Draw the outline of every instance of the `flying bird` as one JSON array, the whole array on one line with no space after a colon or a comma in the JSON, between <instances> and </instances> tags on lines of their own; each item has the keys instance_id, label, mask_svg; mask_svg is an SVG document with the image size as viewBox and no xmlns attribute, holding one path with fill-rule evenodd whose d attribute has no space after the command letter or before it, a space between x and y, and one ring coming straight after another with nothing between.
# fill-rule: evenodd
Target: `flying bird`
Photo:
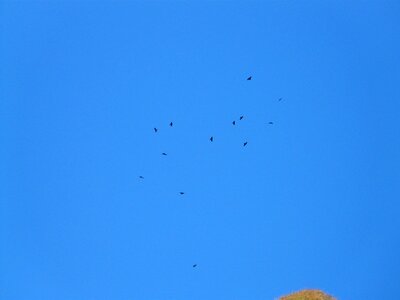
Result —
<instances>
[{"instance_id":1,"label":"flying bird","mask_svg":"<svg viewBox=\"0 0 400 300\"><path fill-rule=\"evenodd\" d=\"M248 81L251 80L252 80L252 76L249 76L247 79Z\"/></svg>"},{"instance_id":2,"label":"flying bird","mask_svg":"<svg viewBox=\"0 0 400 300\"><path fill-rule=\"evenodd\" d=\"M171 128L173 126L173 122L170 122L169 126L170 125Z\"/></svg>"},{"instance_id":3,"label":"flying bird","mask_svg":"<svg viewBox=\"0 0 400 300\"><path fill-rule=\"evenodd\" d=\"M157 133L158 129L156 128L154 128L155 133Z\"/></svg>"},{"instance_id":4,"label":"flying bird","mask_svg":"<svg viewBox=\"0 0 400 300\"><path fill-rule=\"evenodd\" d=\"M197 267L197 264L193 264L192 268L193 266L193 268Z\"/></svg>"},{"instance_id":5,"label":"flying bird","mask_svg":"<svg viewBox=\"0 0 400 300\"><path fill-rule=\"evenodd\" d=\"M267 123L271 125L275 124L271 121L269 122Z\"/></svg>"},{"instance_id":6,"label":"flying bird","mask_svg":"<svg viewBox=\"0 0 400 300\"><path fill-rule=\"evenodd\" d=\"M144 179L144 177L143 176L139 176L140 179Z\"/></svg>"},{"instance_id":7,"label":"flying bird","mask_svg":"<svg viewBox=\"0 0 400 300\"><path fill-rule=\"evenodd\" d=\"M249 143L247 142L248 141L244 142L243 146L245 146Z\"/></svg>"},{"instance_id":8,"label":"flying bird","mask_svg":"<svg viewBox=\"0 0 400 300\"><path fill-rule=\"evenodd\" d=\"M180 192L180 195L184 195L185 193L184 192Z\"/></svg>"},{"instance_id":9,"label":"flying bird","mask_svg":"<svg viewBox=\"0 0 400 300\"><path fill-rule=\"evenodd\" d=\"M212 135L210 138L211 143L212 142L213 142L214 139Z\"/></svg>"},{"instance_id":10,"label":"flying bird","mask_svg":"<svg viewBox=\"0 0 400 300\"><path fill-rule=\"evenodd\" d=\"M161 154L165 156L168 155L164 152Z\"/></svg>"},{"instance_id":11,"label":"flying bird","mask_svg":"<svg viewBox=\"0 0 400 300\"><path fill-rule=\"evenodd\" d=\"M282 99L283 98L279 98L278 101L281 101Z\"/></svg>"},{"instance_id":12,"label":"flying bird","mask_svg":"<svg viewBox=\"0 0 400 300\"><path fill-rule=\"evenodd\" d=\"M233 121L232 124L235 125L236 123L236 121Z\"/></svg>"},{"instance_id":13,"label":"flying bird","mask_svg":"<svg viewBox=\"0 0 400 300\"><path fill-rule=\"evenodd\" d=\"M245 117L243 116L244 115L240 116L240 120L241 120Z\"/></svg>"}]
</instances>

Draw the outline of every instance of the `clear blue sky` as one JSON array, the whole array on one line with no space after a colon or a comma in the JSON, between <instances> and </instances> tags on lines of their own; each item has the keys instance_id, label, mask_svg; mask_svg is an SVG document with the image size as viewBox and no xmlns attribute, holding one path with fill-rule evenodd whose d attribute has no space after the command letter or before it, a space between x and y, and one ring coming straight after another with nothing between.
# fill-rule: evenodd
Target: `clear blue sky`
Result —
<instances>
[{"instance_id":1,"label":"clear blue sky","mask_svg":"<svg viewBox=\"0 0 400 300\"><path fill-rule=\"evenodd\" d=\"M390 299L399 294L400 279L400 83L400 5L398 1L242 1L200 2L0 1L1 37L0 124L1 190L0 298L10 300L46 300L129 299L142 300L232 299L267 300L303 288L320 288L343 300ZM231 125L242 114L244 119Z\"/></svg>"}]
</instances>

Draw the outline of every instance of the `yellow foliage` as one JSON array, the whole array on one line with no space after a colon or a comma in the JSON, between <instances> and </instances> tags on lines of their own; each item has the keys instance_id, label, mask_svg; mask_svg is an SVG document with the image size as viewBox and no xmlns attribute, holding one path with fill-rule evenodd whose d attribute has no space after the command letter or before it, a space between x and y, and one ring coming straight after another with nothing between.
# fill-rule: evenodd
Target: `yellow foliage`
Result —
<instances>
[{"instance_id":1,"label":"yellow foliage","mask_svg":"<svg viewBox=\"0 0 400 300\"><path fill-rule=\"evenodd\" d=\"M337 300L331 296L326 294L319 290L301 290L303 291L296 292L286 296L281 297L280 300Z\"/></svg>"}]
</instances>

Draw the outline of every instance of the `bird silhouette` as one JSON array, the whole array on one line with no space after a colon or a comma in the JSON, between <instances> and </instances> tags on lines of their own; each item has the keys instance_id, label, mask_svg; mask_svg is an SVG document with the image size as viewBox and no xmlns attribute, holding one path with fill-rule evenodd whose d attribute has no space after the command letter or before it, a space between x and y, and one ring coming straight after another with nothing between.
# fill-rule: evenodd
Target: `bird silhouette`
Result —
<instances>
[{"instance_id":1,"label":"bird silhouette","mask_svg":"<svg viewBox=\"0 0 400 300\"><path fill-rule=\"evenodd\" d=\"M180 192L180 195L184 195L185 193L184 192Z\"/></svg>"},{"instance_id":2,"label":"bird silhouette","mask_svg":"<svg viewBox=\"0 0 400 300\"><path fill-rule=\"evenodd\" d=\"M275 124L271 121L267 123L271 125L273 124Z\"/></svg>"},{"instance_id":3,"label":"bird silhouette","mask_svg":"<svg viewBox=\"0 0 400 300\"><path fill-rule=\"evenodd\" d=\"M164 152L161 154L165 156L168 155Z\"/></svg>"},{"instance_id":4,"label":"bird silhouette","mask_svg":"<svg viewBox=\"0 0 400 300\"><path fill-rule=\"evenodd\" d=\"M236 123L236 121L233 121L232 124L235 125Z\"/></svg>"},{"instance_id":5,"label":"bird silhouette","mask_svg":"<svg viewBox=\"0 0 400 300\"><path fill-rule=\"evenodd\" d=\"M143 176L139 176L140 179L144 179L144 177Z\"/></svg>"},{"instance_id":6,"label":"bird silhouette","mask_svg":"<svg viewBox=\"0 0 400 300\"><path fill-rule=\"evenodd\" d=\"M173 122L170 122L169 126L170 125L171 128L173 126Z\"/></svg>"},{"instance_id":7,"label":"bird silhouette","mask_svg":"<svg viewBox=\"0 0 400 300\"><path fill-rule=\"evenodd\" d=\"M244 142L243 146L245 146L249 143L247 142L248 141Z\"/></svg>"},{"instance_id":8,"label":"bird silhouette","mask_svg":"<svg viewBox=\"0 0 400 300\"><path fill-rule=\"evenodd\" d=\"M193 266L193 268L197 267L197 264L193 264L192 268Z\"/></svg>"},{"instance_id":9,"label":"bird silhouette","mask_svg":"<svg viewBox=\"0 0 400 300\"><path fill-rule=\"evenodd\" d=\"M212 142L213 142L214 139L212 135L210 138L211 143Z\"/></svg>"},{"instance_id":10,"label":"bird silhouette","mask_svg":"<svg viewBox=\"0 0 400 300\"><path fill-rule=\"evenodd\" d=\"M248 80L252 80L252 76L250 76L246 79Z\"/></svg>"},{"instance_id":11,"label":"bird silhouette","mask_svg":"<svg viewBox=\"0 0 400 300\"><path fill-rule=\"evenodd\" d=\"M281 101L282 99L283 98L279 98L278 101Z\"/></svg>"},{"instance_id":12,"label":"bird silhouette","mask_svg":"<svg viewBox=\"0 0 400 300\"><path fill-rule=\"evenodd\" d=\"M245 117L243 116L244 115L240 116L240 120L241 120Z\"/></svg>"},{"instance_id":13,"label":"bird silhouette","mask_svg":"<svg viewBox=\"0 0 400 300\"><path fill-rule=\"evenodd\" d=\"M158 129L156 128L154 128L155 133L157 133Z\"/></svg>"}]
</instances>

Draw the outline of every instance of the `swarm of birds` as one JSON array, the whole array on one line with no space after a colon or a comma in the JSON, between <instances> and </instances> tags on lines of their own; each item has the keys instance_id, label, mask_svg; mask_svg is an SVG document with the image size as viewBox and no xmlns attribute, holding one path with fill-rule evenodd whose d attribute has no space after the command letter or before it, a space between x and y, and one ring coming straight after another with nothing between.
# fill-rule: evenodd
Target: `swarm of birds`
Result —
<instances>
[{"instance_id":1,"label":"swarm of birds","mask_svg":"<svg viewBox=\"0 0 400 300\"><path fill-rule=\"evenodd\" d=\"M244 141L243 143L243 147L245 147L248 145L248 141ZM214 142L214 136L212 136L209 138L210 142ZM246 80L249 81L251 81L252 80L252 76L248 76ZM244 119L244 115L242 115L239 117L239 121L241 121ZM236 126L237 124L236 120L233 120L232 123L233 126ZM153 127L154 133L158 133L158 128L154 127L154 129ZM185 195L185 192L181 191L178 194L182 196ZM170 127L173 127L174 123L171 121L169 124ZM270 121L266 124L271 125L275 124L271 121ZM161 155L166 156L167 156L167 154L166 152L162 152ZM139 179L143 180L145 178L141 175L140 174ZM197 267L197 264L193 264L192 267L195 268ZM278 101L281 102L283 98L279 98Z\"/></svg>"}]
</instances>

